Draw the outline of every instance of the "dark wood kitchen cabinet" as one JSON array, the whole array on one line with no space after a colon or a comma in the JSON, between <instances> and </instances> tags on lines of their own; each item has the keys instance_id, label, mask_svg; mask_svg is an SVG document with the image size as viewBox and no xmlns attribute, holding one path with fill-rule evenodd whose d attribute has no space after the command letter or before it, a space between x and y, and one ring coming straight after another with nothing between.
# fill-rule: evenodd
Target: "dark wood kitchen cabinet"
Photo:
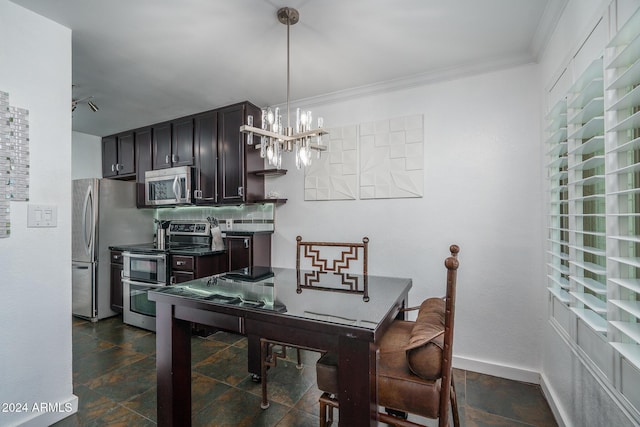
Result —
<instances>
[{"instance_id":1,"label":"dark wood kitchen cabinet","mask_svg":"<svg viewBox=\"0 0 640 427\"><path fill-rule=\"evenodd\" d=\"M172 127L170 122L157 124L152 127L153 130L152 135L152 168L155 170L171 167L170 159L171 155L172 133Z\"/></svg>"},{"instance_id":2,"label":"dark wood kitchen cabinet","mask_svg":"<svg viewBox=\"0 0 640 427\"><path fill-rule=\"evenodd\" d=\"M134 135L132 131L124 133L106 137L102 139L102 167L103 177L131 177L135 172L135 150Z\"/></svg>"},{"instance_id":3,"label":"dark wood kitchen cabinet","mask_svg":"<svg viewBox=\"0 0 640 427\"><path fill-rule=\"evenodd\" d=\"M240 235L231 235L227 234L226 240L228 259L229 271L254 266L271 266L271 234L262 233L264 234Z\"/></svg>"},{"instance_id":4,"label":"dark wood kitchen cabinet","mask_svg":"<svg viewBox=\"0 0 640 427\"><path fill-rule=\"evenodd\" d=\"M122 253L119 251L111 251L110 278L110 301L111 309L121 314L123 310L123 288L121 276L123 269Z\"/></svg>"},{"instance_id":5,"label":"dark wood kitchen cabinet","mask_svg":"<svg viewBox=\"0 0 640 427\"><path fill-rule=\"evenodd\" d=\"M135 138L136 162L136 176L137 198L136 202L138 208L151 207L146 205L145 198L145 172L153 169L152 168L152 128L144 128L134 132Z\"/></svg>"},{"instance_id":6,"label":"dark wood kitchen cabinet","mask_svg":"<svg viewBox=\"0 0 640 427\"><path fill-rule=\"evenodd\" d=\"M225 253L199 256L183 255L171 255L172 281L175 283L183 283L191 280L216 274L222 273L228 270L226 262L227 258Z\"/></svg>"},{"instance_id":7,"label":"dark wood kitchen cabinet","mask_svg":"<svg viewBox=\"0 0 640 427\"><path fill-rule=\"evenodd\" d=\"M188 117L170 122L159 124L154 126L152 150L153 155L152 164L154 170L180 166L190 166L194 164L194 126L192 117Z\"/></svg>"},{"instance_id":8,"label":"dark wood kitchen cabinet","mask_svg":"<svg viewBox=\"0 0 640 427\"><path fill-rule=\"evenodd\" d=\"M194 121L194 134L196 159L195 164L196 168L194 190L194 197L197 204L208 204L217 203L218 167L218 115L216 111L212 111L195 116Z\"/></svg>"},{"instance_id":9,"label":"dark wood kitchen cabinet","mask_svg":"<svg viewBox=\"0 0 640 427\"><path fill-rule=\"evenodd\" d=\"M253 145L246 144L248 136L241 133L239 127L247 123L248 115L253 116L255 127L261 127L261 109L248 102L243 102L218 109L153 125L143 128L103 138L103 176L115 178L136 179L138 191L137 207L146 208L144 194L144 173L149 170L155 170L179 166L194 166L195 172L193 188L195 204L202 205L235 204L265 201L264 178L264 161L255 147L259 142L259 136L253 136Z\"/></svg>"},{"instance_id":10,"label":"dark wood kitchen cabinet","mask_svg":"<svg viewBox=\"0 0 640 427\"><path fill-rule=\"evenodd\" d=\"M254 136L254 145L247 145L246 140L247 136L239 132L239 128L246 123L248 114L254 117L254 126L261 127L261 109L247 102L243 102L218 110L218 136L219 198L218 203L236 203L247 202L264 199L264 176L257 175L252 172L264 169L264 161L260 156L259 150L254 149L259 138Z\"/></svg>"},{"instance_id":11,"label":"dark wood kitchen cabinet","mask_svg":"<svg viewBox=\"0 0 640 427\"><path fill-rule=\"evenodd\" d=\"M194 165L194 122L192 117L181 119L173 122L172 148L171 161L173 167L182 166L190 166Z\"/></svg>"}]
</instances>

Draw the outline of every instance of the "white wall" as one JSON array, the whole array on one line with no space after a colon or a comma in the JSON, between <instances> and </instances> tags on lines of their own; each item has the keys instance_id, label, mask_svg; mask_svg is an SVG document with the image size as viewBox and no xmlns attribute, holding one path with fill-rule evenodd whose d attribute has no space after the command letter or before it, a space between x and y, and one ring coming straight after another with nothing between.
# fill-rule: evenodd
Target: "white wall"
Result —
<instances>
[{"instance_id":1,"label":"white wall","mask_svg":"<svg viewBox=\"0 0 640 427\"><path fill-rule=\"evenodd\" d=\"M72 132L72 179L93 178L102 178L102 171L101 158L102 154L101 137L78 132Z\"/></svg>"},{"instance_id":2,"label":"white wall","mask_svg":"<svg viewBox=\"0 0 640 427\"><path fill-rule=\"evenodd\" d=\"M0 412L0 425L28 424L33 425L48 425L68 415L63 404L70 403L74 409L77 404L72 388L71 302L71 166L71 116L69 107L71 98L71 31L55 23L5 0L0 0L0 90L10 93L10 104L28 109L30 113L30 203L57 205L58 211L58 226L54 228L26 228L27 202L11 202L11 237L0 241L0 291L2 306L0 313L0 402L27 403L27 412ZM62 412L33 412L33 404L61 404Z\"/></svg>"},{"instance_id":3,"label":"white wall","mask_svg":"<svg viewBox=\"0 0 640 427\"><path fill-rule=\"evenodd\" d=\"M456 330L454 350L455 366L537 383L541 364L541 333L545 316L545 292L541 286L542 264L541 202L540 103L537 66L526 66L453 80L313 106L314 116L323 116L327 127L353 124L418 114L424 114L425 168L424 197L417 199L334 201L303 201L303 171L297 171L290 158L286 159L287 176L267 179L267 191L283 192L289 201L276 209L276 230L273 240L273 264L289 268L295 266L295 236L301 235L308 240L358 241L365 235L369 237L369 270L371 274L408 277L414 279L409 304L419 304L425 297L445 294L445 261L451 243L460 244Z\"/></svg>"}]
</instances>

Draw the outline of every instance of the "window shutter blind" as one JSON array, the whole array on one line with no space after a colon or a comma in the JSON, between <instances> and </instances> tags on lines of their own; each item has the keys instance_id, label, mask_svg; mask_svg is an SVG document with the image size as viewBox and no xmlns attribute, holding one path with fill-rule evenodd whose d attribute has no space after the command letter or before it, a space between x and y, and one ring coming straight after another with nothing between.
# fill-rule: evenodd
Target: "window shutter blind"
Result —
<instances>
[{"instance_id":1,"label":"window shutter blind","mask_svg":"<svg viewBox=\"0 0 640 427\"><path fill-rule=\"evenodd\" d=\"M560 99L545 118L549 124L546 129L548 136L547 141L548 176L550 183L550 226L548 231L549 257L548 268L549 290L558 300L568 305L570 301L569 288L569 232L568 201L567 118L567 106L566 99Z\"/></svg>"},{"instance_id":2,"label":"window shutter blind","mask_svg":"<svg viewBox=\"0 0 640 427\"><path fill-rule=\"evenodd\" d=\"M606 317L607 313L606 264L606 239L604 109L603 62L601 58L590 64L569 90L567 107L568 147L569 228L570 268L569 276L571 301L571 310L597 332L606 334L607 328Z\"/></svg>"},{"instance_id":3,"label":"window shutter blind","mask_svg":"<svg viewBox=\"0 0 640 427\"><path fill-rule=\"evenodd\" d=\"M640 369L640 248L640 10L627 22L610 42L605 52L606 74L607 124L607 187L609 191L607 202L610 253L607 274L610 299L609 312L609 338L613 347L624 357Z\"/></svg>"}]
</instances>

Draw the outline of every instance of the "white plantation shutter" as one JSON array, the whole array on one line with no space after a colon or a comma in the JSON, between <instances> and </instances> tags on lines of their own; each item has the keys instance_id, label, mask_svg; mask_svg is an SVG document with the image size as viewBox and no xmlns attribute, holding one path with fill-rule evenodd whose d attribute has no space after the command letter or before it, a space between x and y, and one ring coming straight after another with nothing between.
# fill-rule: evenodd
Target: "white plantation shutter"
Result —
<instances>
[{"instance_id":1,"label":"white plantation shutter","mask_svg":"<svg viewBox=\"0 0 640 427\"><path fill-rule=\"evenodd\" d=\"M636 367L640 368L640 248L640 12L636 12L611 41L605 52L605 76L607 123L607 186L609 193L607 197L607 211L610 253L607 273L610 302L608 307L609 317L609 338L613 347Z\"/></svg>"},{"instance_id":2,"label":"white plantation shutter","mask_svg":"<svg viewBox=\"0 0 640 427\"><path fill-rule=\"evenodd\" d=\"M607 329L606 318L607 311L606 298L606 243L604 117L604 100L603 61L599 58L591 64L576 81L569 91L567 103L569 210L570 238L570 283L571 309L594 330L600 333L605 333Z\"/></svg>"},{"instance_id":3,"label":"white plantation shutter","mask_svg":"<svg viewBox=\"0 0 640 427\"><path fill-rule=\"evenodd\" d=\"M549 245L548 254L548 290L560 301L568 305L570 301L569 288L569 233L568 198L567 121L567 108L566 99L561 99L546 117L548 124L546 131L548 135L547 142L548 149L547 154L547 163L550 186L550 224L548 232L548 241Z\"/></svg>"},{"instance_id":4,"label":"white plantation shutter","mask_svg":"<svg viewBox=\"0 0 640 427\"><path fill-rule=\"evenodd\" d=\"M546 146L549 192L549 217L547 271L551 323L580 359L636 421L640 422L640 8L610 39L601 56L584 68L577 78L568 80L566 95L550 109L546 117ZM580 67L586 57L580 57L581 61L570 62L570 66ZM554 86L555 98L565 93ZM597 55L598 48L588 51L591 56Z\"/></svg>"}]
</instances>

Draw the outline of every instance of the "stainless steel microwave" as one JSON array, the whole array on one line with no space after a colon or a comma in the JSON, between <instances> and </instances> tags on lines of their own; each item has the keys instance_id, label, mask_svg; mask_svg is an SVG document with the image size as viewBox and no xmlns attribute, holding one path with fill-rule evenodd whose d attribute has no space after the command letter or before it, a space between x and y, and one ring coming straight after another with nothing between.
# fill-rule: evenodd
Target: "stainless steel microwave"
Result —
<instances>
[{"instance_id":1,"label":"stainless steel microwave","mask_svg":"<svg viewBox=\"0 0 640 427\"><path fill-rule=\"evenodd\" d=\"M147 205L156 205L160 206L171 205L184 205L192 203L192 188L194 173L192 167L188 166L149 171L145 171L145 199Z\"/></svg>"}]
</instances>

